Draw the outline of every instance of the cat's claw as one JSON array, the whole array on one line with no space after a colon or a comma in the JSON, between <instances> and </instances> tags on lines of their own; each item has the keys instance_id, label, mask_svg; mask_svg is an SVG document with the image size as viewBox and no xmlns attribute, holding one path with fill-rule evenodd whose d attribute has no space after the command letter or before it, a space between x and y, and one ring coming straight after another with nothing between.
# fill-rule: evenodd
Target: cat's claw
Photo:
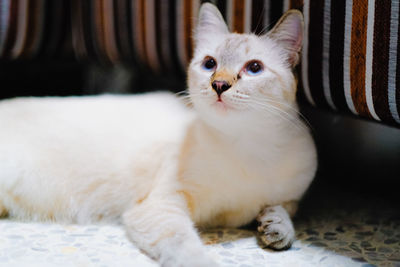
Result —
<instances>
[{"instance_id":1,"label":"cat's claw","mask_svg":"<svg viewBox=\"0 0 400 267\"><path fill-rule=\"evenodd\" d=\"M267 247L278 250L287 249L291 246L295 239L295 233L293 225L289 216L285 210L280 206L273 207L268 207L259 215L257 219L259 223L258 230L261 233L260 238Z\"/></svg>"}]
</instances>

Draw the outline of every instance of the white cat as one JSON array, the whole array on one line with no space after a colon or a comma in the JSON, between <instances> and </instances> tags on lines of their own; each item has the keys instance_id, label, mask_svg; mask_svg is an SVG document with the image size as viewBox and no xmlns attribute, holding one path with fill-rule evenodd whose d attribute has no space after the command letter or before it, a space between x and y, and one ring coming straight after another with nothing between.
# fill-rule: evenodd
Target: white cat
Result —
<instances>
[{"instance_id":1,"label":"white cat","mask_svg":"<svg viewBox=\"0 0 400 267\"><path fill-rule=\"evenodd\" d=\"M280 249L290 246L294 238L294 231L290 216L296 211L296 204L308 187L316 170L316 152L311 136L299 118L295 99L296 83L292 70L298 60L302 39L302 14L297 11L288 11L270 32L263 36L230 33L219 11L212 4L203 4L200 11L198 25L195 32L195 53L188 72L189 94L193 107L187 107L182 100L169 93L156 93L132 96L112 96L53 98L20 98L1 101L0 109L0 212L21 219L46 220L83 223L101 220L122 221L131 240L151 257L158 259L162 266L212 266L216 264L207 255L194 226L220 226L237 227L258 219L261 238L271 248Z\"/></svg>"}]
</instances>

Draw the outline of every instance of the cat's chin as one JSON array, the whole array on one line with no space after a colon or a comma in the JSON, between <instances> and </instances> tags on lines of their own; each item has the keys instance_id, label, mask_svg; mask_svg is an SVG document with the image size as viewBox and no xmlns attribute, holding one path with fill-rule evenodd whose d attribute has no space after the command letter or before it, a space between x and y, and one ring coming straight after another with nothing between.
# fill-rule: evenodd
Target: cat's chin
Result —
<instances>
[{"instance_id":1,"label":"cat's chin","mask_svg":"<svg viewBox=\"0 0 400 267\"><path fill-rule=\"evenodd\" d=\"M229 108L226 103L220 100L217 101L213 104L214 108L215 108L220 111L223 112L227 112L227 111Z\"/></svg>"},{"instance_id":2,"label":"cat's chin","mask_svg":"<svg viewBox=\"0 0 400 267\"><path fill-rule=\"evenodd\" d=\"M234 108L230 105L228 104L224 101L220 99L217 99L212 105L213 108L217 110L217 112L218 112L223 115L227 114L228 112L234 110Z\"/></svg>"}]
</instances>

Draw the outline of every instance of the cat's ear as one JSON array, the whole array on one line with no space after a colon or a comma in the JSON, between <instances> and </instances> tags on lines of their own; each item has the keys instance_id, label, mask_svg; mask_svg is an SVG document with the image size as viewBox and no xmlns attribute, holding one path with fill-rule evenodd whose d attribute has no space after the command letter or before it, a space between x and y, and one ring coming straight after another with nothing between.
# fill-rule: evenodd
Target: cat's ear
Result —
<instances>
[{"instance_id":1,"label":"cat's ear","mask_svg":"<svg viewBox=\"0 0 400 267\"><path fill-rule=\"evenodd\" d=\"M284 48L287 52L287 59L289 64L294 67L298 63L303 40L303 36L304 26L303 16L301 12L293 9L288 11L284 14L273 28L267 34L268 37L278 42L280 46Z\"/></svg>"},{"instance_id":2,"label":"cat's ear","mask_svg":"<svg viewBox=\"0 0 400 267\"><path fill-rule=\"evenodd\" d=\"M194 32L194 38L197 44L203 40L207 40L210 36L215 35L225 34L229 32L228 28L221 14L216 6L210 3L203 3L199 11L198 22Z\"/></svg>"}]
</instances>

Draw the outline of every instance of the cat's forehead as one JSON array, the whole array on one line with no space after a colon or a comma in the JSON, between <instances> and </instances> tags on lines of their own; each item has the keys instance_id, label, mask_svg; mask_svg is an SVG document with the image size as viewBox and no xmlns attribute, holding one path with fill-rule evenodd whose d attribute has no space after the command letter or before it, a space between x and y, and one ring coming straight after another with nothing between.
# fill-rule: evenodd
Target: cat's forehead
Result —
<instances>
[{"instance_id":1,"label":"cat's forehead","mask_svg":"<svg viewBox=\"0 0 400 267\"><path fill-rule=\"evenodd\" d=\"M230 64L236 61L241 61L244 59L261 57L265 52L265 46L264 42L261 42L257 36L248 34L240 34L232 33L219 44L216 50L216 53L220 59L221 63Z\"/></svg>"},{"instance_id":2,"label":"cat's forehead","mask_svg":"<svg viewBox=\"0 0 400 267\"><path fill-rule=\"evenodd\" d=\"M222 54L225 53L230 53L235 52L239 50L248 52L251 46L250 38L251 37L247 35L235 34L230 34L229 37L224 40L217 49L217 52Z\"/></svg>"}]
</instances>

